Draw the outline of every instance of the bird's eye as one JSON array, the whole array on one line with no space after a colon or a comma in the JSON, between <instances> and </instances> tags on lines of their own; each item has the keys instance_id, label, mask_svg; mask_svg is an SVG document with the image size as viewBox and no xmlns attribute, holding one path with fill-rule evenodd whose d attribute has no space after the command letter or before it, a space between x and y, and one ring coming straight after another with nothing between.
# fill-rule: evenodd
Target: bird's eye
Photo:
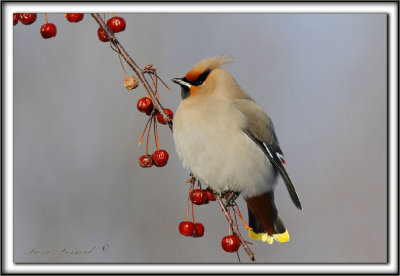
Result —
<instances>
[{"instance_id":1,"label":"bird's eye","mask_svg":"<svg viewBox=\"0 0 400 276\"><path fill-rule=\"evenodd\" d=\"M198 77L192 84L196 86L199 86L203 84L207 78L211 71L208 69L205 71L200 75Z\"/></svg>"}]
</instances>

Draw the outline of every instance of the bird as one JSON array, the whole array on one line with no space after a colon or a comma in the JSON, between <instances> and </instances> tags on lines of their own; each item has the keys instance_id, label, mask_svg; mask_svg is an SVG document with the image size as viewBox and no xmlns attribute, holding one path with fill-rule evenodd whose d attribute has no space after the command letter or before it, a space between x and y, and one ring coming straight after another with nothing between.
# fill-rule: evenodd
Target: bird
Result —
<instances>
[{"instance_id":1,"label":"bird","mask_svg":"<svg viewBox=\"0 0 400 276\"><path fill-rule=\"evenodd\" d=\"M200 61L189 70L184 77L171 79L181 87L181 102L174 116L173 129L173 137L177 153L183 165L195 178L204 183L216 193L222 195L231 192L236 195L242 195L248 207L249 239L267 241L270 245L275 240L279 242L286 242L290 240L289 234L278 213L274 199L274 188L280 175L294 204L298 209L302 210L302 206L295 188L285 168L286 163L275 132L274 126L270 118L265 112L239 85L233 76L227 71L220 67L232 61L233 56L213 56Z\"/></svg>"}]
</instances>

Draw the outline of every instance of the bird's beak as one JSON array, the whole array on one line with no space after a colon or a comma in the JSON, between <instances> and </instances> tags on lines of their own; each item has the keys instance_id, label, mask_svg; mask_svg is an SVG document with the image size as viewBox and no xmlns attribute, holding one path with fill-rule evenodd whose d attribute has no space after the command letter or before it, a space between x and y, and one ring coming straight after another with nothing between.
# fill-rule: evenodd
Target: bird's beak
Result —
<instances>
[{"instance_id":1,"label":"bird's beak","mask_svg":"<svg viewBox=\"0 0 400 276\"><path fill-rule=\"evenodd\" d=\"M189 82L184 81L180 78L173 78L172 81L180 85L182 89L181 94L182 99L183 99L187 98L190 94L190 90L191 84L187 83Z\"/></svg>"},{"instance_id":2,"label":"bird's beak","mask_svg":"<svg viewBox=\"0 0 400 276\"><path fill-rule=\"evenodd\" d=\"M172 81L182 86L184 86L188 88L190 88L191 85L187 82L184 81L180 78L173 78Z\"/></svg>"}]
</instances>

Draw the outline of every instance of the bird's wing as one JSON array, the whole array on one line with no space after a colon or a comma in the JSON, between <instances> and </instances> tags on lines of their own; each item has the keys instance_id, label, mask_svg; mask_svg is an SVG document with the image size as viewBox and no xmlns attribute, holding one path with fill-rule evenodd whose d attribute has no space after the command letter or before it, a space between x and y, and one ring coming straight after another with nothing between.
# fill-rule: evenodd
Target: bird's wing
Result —
<instances>
[{"instance_id":1,"label":"bird's wing","mask_svg":"<svg viewBox=\"0 0 400 276\"><path fill-rule=\"evenodd\" d=\"M283 165L286 164L276 136L273 124L267 114L254 101L246 99L242 99L233 101L233 105L243 114L247 121L246 129L244 129L245 133L260 147L273 165L279 172L285 184L291 198L295 206L300 209L302 208L297 192L290 178Z\"/></svg>"}]
</instances>

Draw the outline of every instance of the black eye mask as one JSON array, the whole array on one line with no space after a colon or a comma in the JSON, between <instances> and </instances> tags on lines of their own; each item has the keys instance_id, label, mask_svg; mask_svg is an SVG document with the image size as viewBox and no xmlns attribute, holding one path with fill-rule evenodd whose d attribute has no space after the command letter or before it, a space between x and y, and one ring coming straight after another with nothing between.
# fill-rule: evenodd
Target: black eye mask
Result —
<instances>
[{"instance_id":1,"label":"black eye mask","mask_svg":"<svg viewBox=\"0 0 400 276\"><path fill-rule=\"evenodd\" d=\"M192 85L193 86L198 86L202 85L207 78L211 71L210 69L207 69L194 80L190 82L188 81L186 77L185 77L181 79L173 79L171 80L179 84L180 84L182 89L181 94L182 99L183 99L187 98L190 94L190 88L188 84Z\"/></svg>"},{"instance_id":2,"label":"black eye mask","mask_svg":"<svg viewBox=\"0 0 400 276\"><path fill-rule=\"evenodd\" d=\"M205 71L197 77L197 79L191 83L189 83L195 86L197 86L202 85L207 78L211 71L211 70L208 69Z\"/></svg>"}]
</instances>

